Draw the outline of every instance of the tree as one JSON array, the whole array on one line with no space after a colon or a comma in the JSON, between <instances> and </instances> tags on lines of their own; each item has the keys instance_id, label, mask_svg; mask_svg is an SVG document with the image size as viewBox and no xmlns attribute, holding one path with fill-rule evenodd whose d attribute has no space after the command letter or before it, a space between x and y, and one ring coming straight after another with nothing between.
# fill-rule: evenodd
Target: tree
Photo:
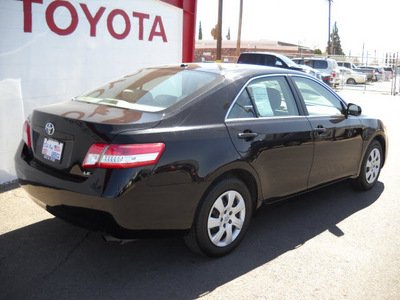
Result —
<instances>
[{"instance_id":1,"label":"tree","mask_svg":"<svg viewBox=\"0 0 400 300\"><path fill-rule=\"evenodd\" d=\"M314 52L314 54L322 54L322 51L319 49L315 49Z\"/></svg>"},{"instance_id":2,"label":"tree","mask_svg":"<svg viewBox=\"0 0 400 300\"><path fill-rule=\"evenodd\" d=\"M335 55L344 55L341 45L340 38L338 33L338 29L335 21L334 26L331 35L331 50L333 51L329 51L329 46L328 44L327 51L329 53Z\"/></svg>"},{"instance_id":3,"label":"tree","mask_svg":"<svg viewBox=\"0 0 400 300\"><path fill-rule=\"evenodd\" d=\"M212 35L214 40L216 40L218 35L218 25L217 23L214 27L213 29L212 27L211 34Z\"/></svg>"},{"instance_id":4,"label":"tree","mask_svg":"<svg viewBox=\"0 0 400 300\"><path fill-rule=\"evenodd\" d=\"M201 20L199 23L199 29L198 40L202 40L203 34L202 36L202 31Z\"/></svg>"},{"instance_id":5,"label":"tree","mask_svg":"<svg viewBox=\"0 0 400 300\"><path fill-rule=\"evenodd\" d=\"M227 40L230 40L230 27L228 27L228 34L226 36Z\"/></svg>"}]
</instances>

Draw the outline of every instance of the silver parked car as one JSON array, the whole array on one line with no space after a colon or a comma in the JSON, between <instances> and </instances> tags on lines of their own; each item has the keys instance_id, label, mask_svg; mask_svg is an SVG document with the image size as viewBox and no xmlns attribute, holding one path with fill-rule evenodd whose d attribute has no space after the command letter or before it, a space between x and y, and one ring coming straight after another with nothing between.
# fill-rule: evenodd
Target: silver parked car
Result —
<instances>
[{"instance_id":1,"label":"silver parked car","mask_svg":"<svg viewBox=\"0 0 400 300\"><path fill-rule=\"evenodd\" d=\"M357 72L351 69L344 67L339 67L341 75L345 84L365 84L367 80L367 75L363 73Z\"/></svg>"},{"instance_id":2,"label":"silver parked car","mask_svg":"<svg viewBox=\"0 0 400 300\"><path fill-rule=\"evenodd\" d=\"M322 73L323 74L330 74L331 76L331 80L329 84L333 87L335 87L339 85L341 80L340 77L340 72L339 67L336 61L336 60L328 58L294 58L293 61L298 64L310 66L311 68L316 69Z\"/></svg>"},{"instance_id":3,"label":"silver parked car","mask_svg":"<svg viewBox=\"0 0 400 300\"><path fill-rule=\"evenodd\" d=\"M384 66L383 69L384 69L384 73L383 80L388 81L392 79L393 77L393 69L390 67Z\"/></svg>"}]
</instances>

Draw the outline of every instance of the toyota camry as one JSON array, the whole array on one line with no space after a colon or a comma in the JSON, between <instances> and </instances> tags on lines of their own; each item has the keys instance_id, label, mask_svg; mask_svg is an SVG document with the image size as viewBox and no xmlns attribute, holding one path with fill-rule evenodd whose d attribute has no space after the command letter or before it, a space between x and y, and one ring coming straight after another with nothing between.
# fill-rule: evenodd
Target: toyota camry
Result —
<instances>
[{"instance_id":1,"label":"toyota camry","mask_svg":"<svg viewBox=\"0 0 400 300\"><path fill-rule=\"evenodd\" d=\"M286 69L240 64L184 64L145 68L108 83L69 101L35 109L24 123L22 140L15 156L15 163L20 184L28 192L32 199L53 215L71 223L121 239L128 239L181 234L190 248L197 253L215 257L226 255L242 241L252 216L263 203L270 203L344 179L351 180L353 186L361 190L369 190L376 184L387 155L387 139L384 125L380 120L364 116L359 106L347 103L325 84L301 72Z\"/></svg>"}]
</instances>

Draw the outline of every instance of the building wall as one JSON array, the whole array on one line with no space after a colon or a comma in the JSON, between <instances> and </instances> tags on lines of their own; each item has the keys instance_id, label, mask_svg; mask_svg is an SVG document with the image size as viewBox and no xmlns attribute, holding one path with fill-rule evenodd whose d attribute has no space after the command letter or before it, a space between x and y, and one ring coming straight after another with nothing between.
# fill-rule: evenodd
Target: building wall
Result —
<instances>
[{"instance_id":1,"label":"building wall","mask_svg":"<svg viewBox=\"0 0 400 300\"><path fill-rule=\"evenodd\" d=\"M309 55L313 55L315 51L301 49L298 47L292 46L260 45L262 46L245 47L241 47L240 53L245 52L272 52L282 54L287 56L291 58L299 56L306 54ZM195 62L208 61L216 61L216 46L210 47L209 42L204 46L201 45L200 41L196 44L195 53ZM236 48L229 45L224 47L224 43L221 50L221 58L222 62L226 62L233 63L237 62L238 56L236 56ZM243 43L242 45L249 44L247 43Z\"/></svg>"},{"instance_id":2,"label":"building wall","mask_svg":"<svg viewBox=\"0 0 400 300\"><path fill-rule=\"evenodd\" d=\"M186 2L196 3L196 0L183 0L179 8L171 1L143 0L100 0L96 1L82 0L65 0L61 1L39 0L1 0L0 6L0 141L0 184L15 179L13 157L21 138L22 124L33 109L40 106L66 101L96 86L145 66L182 62L183 22L184 16L182 8Z\"/></svg>"}]
</instances>

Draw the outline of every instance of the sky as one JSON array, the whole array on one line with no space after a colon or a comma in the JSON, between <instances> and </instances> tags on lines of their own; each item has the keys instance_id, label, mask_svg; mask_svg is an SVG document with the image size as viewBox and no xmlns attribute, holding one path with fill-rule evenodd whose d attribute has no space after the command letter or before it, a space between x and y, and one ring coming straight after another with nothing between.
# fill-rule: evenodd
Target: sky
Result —
<instances>
[{"instance_id":1,"label":"sky","mask_svg":"<svg viewBox=\"0 0 400 300\"><path fill-rule=\"evenodd\" d=\"M329 0L243 0L243 12L241 40L276 40L305 46L316 49L326 50L328 35ZM387 0L371 1L363 0L334 0L331 4L331 29L336 22L343 52L347 55L362 55L364 45L364 55L383 57L387 53L400 52L400 21L398 15L400 11L400 0ZM218 22L218 0L197 0L197 17L196 40L198 36L198 29L200 20L202 26L203 40L212 40L211 30ZM231 40L237 40L240 0L223 0L223 7L222 34L224 40L230 27Z\"/></svg>"}]
</instances>

